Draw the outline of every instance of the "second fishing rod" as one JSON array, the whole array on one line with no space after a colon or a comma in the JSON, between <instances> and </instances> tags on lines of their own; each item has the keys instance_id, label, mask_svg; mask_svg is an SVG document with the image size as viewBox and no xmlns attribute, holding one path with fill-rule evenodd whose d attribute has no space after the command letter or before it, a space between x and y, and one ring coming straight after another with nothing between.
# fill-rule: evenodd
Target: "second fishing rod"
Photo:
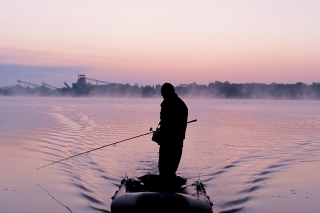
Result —
<instances>
[{"instance_id":1,"label":"second fishing rod","mask_svg":"<svg viewBox=\"0 0 320 213\"><path fill-rule=\"evenodd\" d=\"M154 128L150 128L149 132L139 135L132 137L119 141L109 144L99 147L93 149L80 153L70 156L66 158L60 159L62 160L55 161L51 163L45 165L37 168L37 170L54 164L56 163L60 163L61 162L72 158L75 157L92 152L106 147L116 145L116 144L124 142L130 140L147 135L151 134L155 132L153 129ZM188 121L187 123L192 123L197 121L197 119L193 119L195 120Z\"/></svg>"}]
</instances>

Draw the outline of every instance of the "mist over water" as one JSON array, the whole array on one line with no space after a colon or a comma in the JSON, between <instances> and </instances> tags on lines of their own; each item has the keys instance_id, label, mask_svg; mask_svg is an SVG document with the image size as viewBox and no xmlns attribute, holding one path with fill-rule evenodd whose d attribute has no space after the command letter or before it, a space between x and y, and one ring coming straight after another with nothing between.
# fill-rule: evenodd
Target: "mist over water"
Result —
<instances>
[{"instance_id":1,"label":"mist over water","mask_svg":"<svg viewBox=\"0 0 320 213\"><path fill-rule=\"evenodd\" d=\"M320 83L313 82L312 84L308 85L301 82L298 82L294 84L278 84L274 83L270 84L256 83L235 83L215 81L210 83L207 85L194 83L190 84L181 84L175 87L175 90L180 97L187 98L197 98L202 99L206 98L221 99L251 99L296 100L320 100ZM100 97L143 98L161 98L161 85L144 85L146 86L136 84L132 85L128 84L110 83L104 81L105 85L95 85L87 82L93 80L87 78L83 75L78 75L80 76L77 83L72 84L72 88L66 83L64 88L56 88L44 83L42 86L31 84L32 88L29 87L31 83L19 81L21 83L14 86L0 88L0 96L26 96L59 97L63 96L76 97ZM20 86L25 84L29 85L26 87Z\"/></svg>"},{"instance_id":2,"label":"mist over water","mask_svg":"<svg viewBox=\"0 0 320 213\"><path fill-rule=\"evenodd\" d=\"M110 143L148 132L149 128L158 125L161 99L82 98L0 98L0 135L1 139L0 164L0 207L8 212L19 212L20 208L27 209L33 212L66 212L69 210L50 197L49 193L74 212L106 212L110 210L111 199L120 184L121 176L139 176L149 173L157 173L158 145L151 141L151 135L128 141L37 170L37 168L51 162ZM184 99L189 109L189 120L198 119L198 122L188 125L182 159L177 174L191 180L201 179L212 202L214 212L226 212L243 211L253 202L256 195L268 189L268 183L272 182L277 174L281 174L287 167L293 167L301 162L320 159L320 101L218 100Z\"/></svg>"}]
</instances>

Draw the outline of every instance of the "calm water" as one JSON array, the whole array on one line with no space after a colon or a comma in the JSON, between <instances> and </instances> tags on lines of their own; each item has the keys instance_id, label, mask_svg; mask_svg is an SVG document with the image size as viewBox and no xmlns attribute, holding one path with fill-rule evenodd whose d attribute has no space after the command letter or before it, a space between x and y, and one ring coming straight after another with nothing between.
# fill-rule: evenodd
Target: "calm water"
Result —
<instances>
[{"instance_id":1,"label":"calm water","mask_svg":"<svg viewBox=\"0 0 320 213\"><path fill-rule=\"evenodd\" d=\"M0 98L0 212L106 212L110 211L111 197L118 188L121 178L125 176L139 176L148 173L157 173L158 146L150 140L151 135L132 140L37 170L37 168L51 162L110 143L148 132L150 127L156 127L159 120L160 99L115 99L93 98ZM320 101L263 101L241 100L199 100L185 99L189 109L189 120L198 119L198 122L188 125L182 160L178 171L179 175L189 179L202 180L213 203L213 212L233 211L245 211L247 206L254 201L255 196L265 190L268 182L272 181L275 175L280 174L288 167L296 166L302 161L310 161L320 158Z\"/></svg>"}]
</instances>

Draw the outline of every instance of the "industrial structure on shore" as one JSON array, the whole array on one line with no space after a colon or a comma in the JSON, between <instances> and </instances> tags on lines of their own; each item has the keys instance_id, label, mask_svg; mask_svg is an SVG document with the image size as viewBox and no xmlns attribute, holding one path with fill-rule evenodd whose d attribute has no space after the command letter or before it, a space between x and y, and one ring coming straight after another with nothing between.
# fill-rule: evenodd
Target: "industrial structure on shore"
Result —
<instances>
[{"instance_id":1,"label":"industrial structure on shore","mask_svg":"<svg viewBox=\"0 0 320 213\"><path fill-rule=\"evenodd\" d=\"M23 93L25 94L30 93L34 93L42 95L77 95L75 96L87 95L91 93L97 94L100 93L105 93L108 91L113 90L118 87L125 84L112 83L100 80L89 78L82 74L78 74L78 78L76 83L72 83L71 87L65 80L64 85L66 86L62 88L58 88L47 83L43 82L39 85L32 83L20 80L16 81L20 84L16 86L16 91L13 93ZM137 87L139 85L135 84Z\"/></svg>"},{"instance_id":2,"label":"industrial structure on shore","mask_svg":"<svg viewBox=\"0 0 320 213\"><path fill-rule=\"evenodd\" d=\"M175 87L175 90L179 96L203 98L216 98L239 99L281 99L304 100L320 100L320 82L314 82L308 85L301 82L298 82L294 84L278 84L274 83L270 84L260 83L234 83L215 81L206 85L193 83L189 84L182 84ZM12 86L0 87L0 96L95 96L118 97L161 97L161 85L140 85L136 84L132 85L128 84L114 83L88 78L85 75L79 74L77 81L70 86L67 82L64 82L65 87L59 88L43 82L39 85L19 80L17 86Z\"/></svg>"},{"instance_id":3,"label":"industrial structure on shore","mask_svg":"<svg viewBox=\"0 0 320 213\"><path fill-rule=\"evenodd\" d=\"M65 89L70 89L77 90L86 89L89 87L94 86L98 86L112 84L110 83L105 81L97 80L98 79L87 78L86 75L80 74L79 73L77 82L72 84L72 88L68 85L66 81L64 83L65 87L66 85ZM39 85L23 81L19 80L17 82L22 85L31 88L35 88L40 87ZM42 86L44 86L52 90L55 90L60 88L58 88L48 84L43 81L42 84ZM95 84L89 83L91 82L95 82ZM62 87L61 89L63 89Z\"/></svg>"},{"instance_id":4,"label":"industrial structure on shore","mask_svg":"<svg viewBox=\"0 0 320 213\"><path fill-rule=\"evenodd\" d=\"M112 96L116 97L120 96L141 96L144 92L144 87L139 87L138 83L133 85L117 83L112 83L100 80L89 78L82 74L78 74L78 78L76 83L72 83L70 87L66 80L64 83L65 87L61 88L56 87L46 83L47 82L42 82L41 85L36 84L20 80L17 80L18 84L15 86L0 87L0 95L9 96L19 95L26 96L33 96L37 95L44 96L104 96ZM150 86L146 86L147 94L149 94Z\"/></svg>"}]
</instances>

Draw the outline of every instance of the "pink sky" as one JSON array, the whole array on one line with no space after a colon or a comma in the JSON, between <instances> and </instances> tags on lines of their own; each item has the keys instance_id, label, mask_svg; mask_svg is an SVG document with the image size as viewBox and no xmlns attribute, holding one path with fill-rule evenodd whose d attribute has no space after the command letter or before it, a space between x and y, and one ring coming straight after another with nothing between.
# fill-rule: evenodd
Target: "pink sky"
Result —
<instances>
[{"instance_id":1,"label":"pink sky","mask_svg":"<svg viewBox=\"0 0 320 213\"><path fill-rule=\"evenodd\" d=\"M0 74L6 72L0 80L0 87L12 83L21 78L28 78L27 71L25 76L20 76L21 72L15 74L14 66L5 70L1 69L1 64L24 65L39 67L81 67L84 74L91 78L120 83L161 84L166 81L176 84L196 82L200 84L207 84L217 80L238 83L258 82L263 83L295 83L301 81L307 83L320 82L320 1L301 1L283 0L271 1L128 1L108 1L104 0L90 1L63 0L49 1L32 0L23 2L15 0L10 1L0 0ZM77 76L64 70L55 80L53 73L45 79L48 72L60 72L56 70L44 72L41 76L48 84L69 79L74 82ZM65 79L60 78L65 72Z\"/></svg>"}]
</instances>

